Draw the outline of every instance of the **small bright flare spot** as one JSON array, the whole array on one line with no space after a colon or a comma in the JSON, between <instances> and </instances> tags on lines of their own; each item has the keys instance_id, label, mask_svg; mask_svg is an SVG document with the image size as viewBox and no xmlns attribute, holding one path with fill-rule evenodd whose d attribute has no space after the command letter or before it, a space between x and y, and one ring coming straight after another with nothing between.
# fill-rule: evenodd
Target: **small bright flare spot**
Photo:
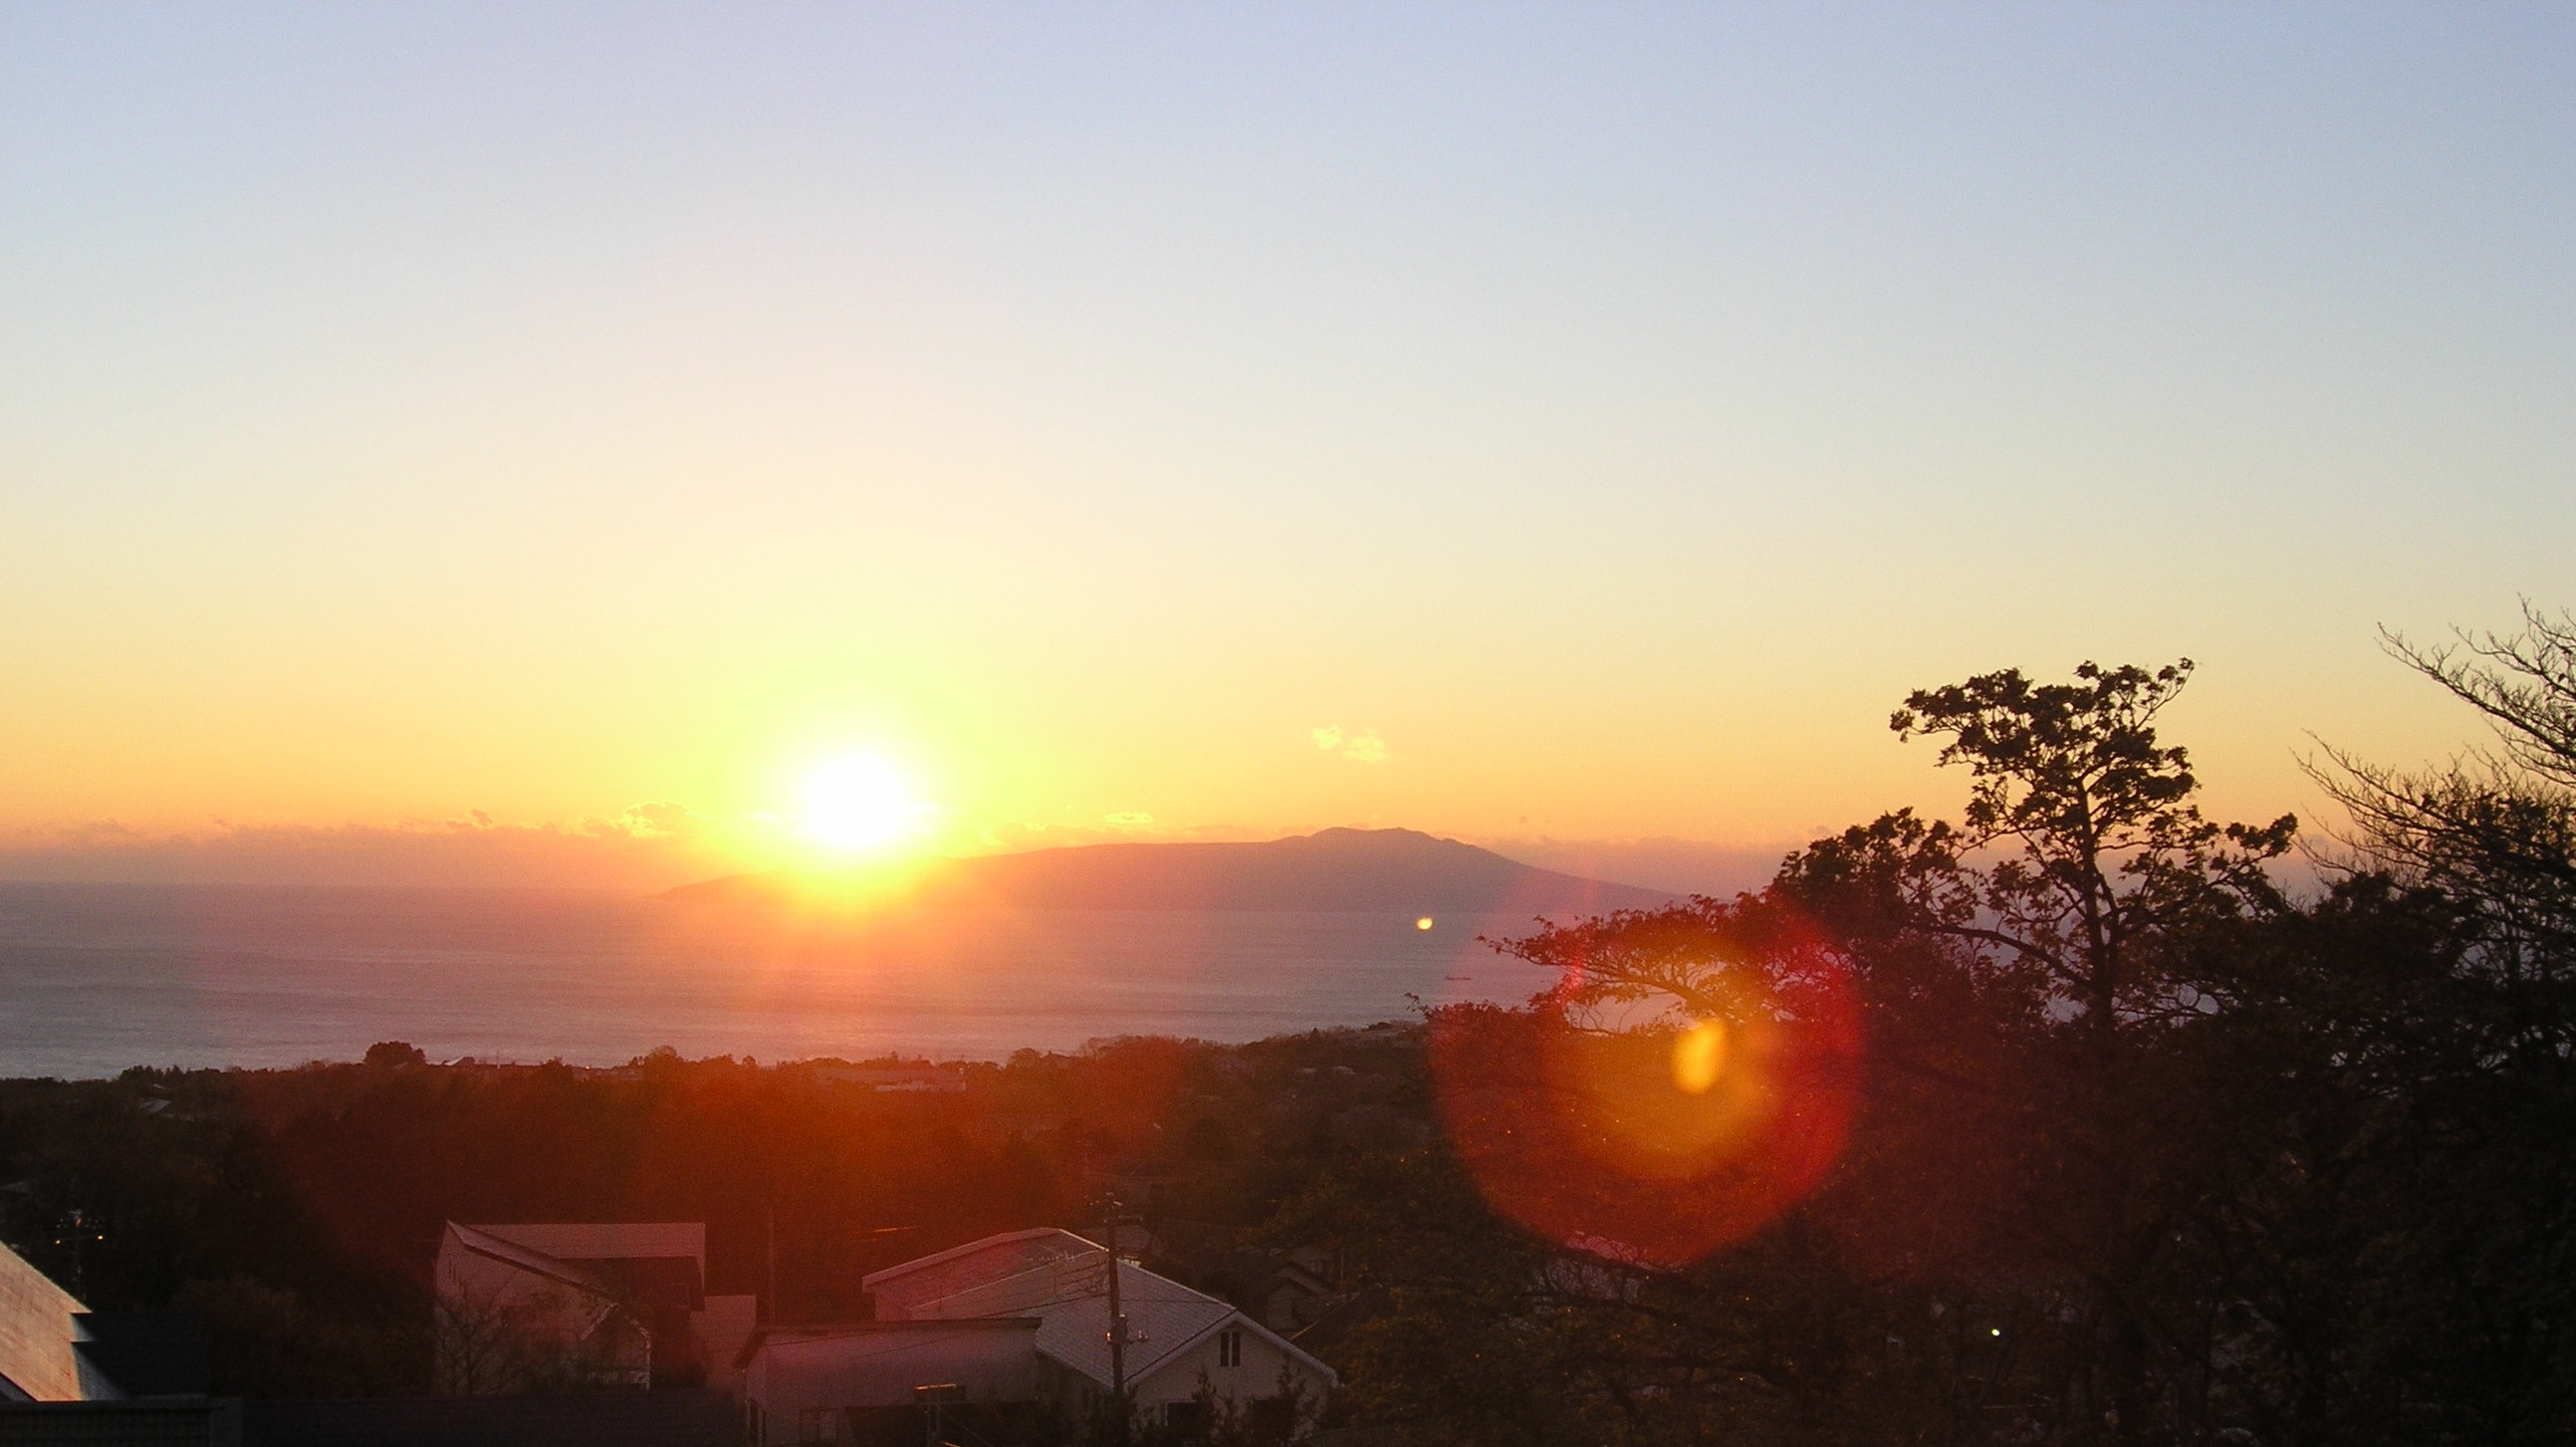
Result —
<instances>
[{"instance_id":1,"label":"small bright flare spot","mask_svg":"<svg viewBox=\"0 0 2576 1447\"><path fill-rule=\"evenodd\" d=\"M1420 931L1430 931L1434 926L1434 920L1428 916L1418 917L1415 923L1415 928Z\"/></svg>"},{"instance_id":2,"label":"small bright flare spot","mask_svg":"<svg viewBox=\"0 0 2576 1447\"><path fill-rule=\"evenodd\" d=\"M1677 1038L1672 1053L1672 1076L1676 1087L1688 1094L1705 1094L1716 1082L1724 1067L1726 1055L1726 1032L1722 1021L1712 1019L1696 1024Z\"/></svg>"},{"instance_id":3,"label":"small bright flare spot","mask_svg":"<svg viewBox=\"0 0 2576 1447\"><path fill-rule=\"evenodd\" d=\"M899 841L916 829L928 811L893 765L873 755L848 755L820 766L807 780L803 791L802 826L805 833L819 843L839 851L858 852L882 849Z\"/></svg>"}]
</instances>

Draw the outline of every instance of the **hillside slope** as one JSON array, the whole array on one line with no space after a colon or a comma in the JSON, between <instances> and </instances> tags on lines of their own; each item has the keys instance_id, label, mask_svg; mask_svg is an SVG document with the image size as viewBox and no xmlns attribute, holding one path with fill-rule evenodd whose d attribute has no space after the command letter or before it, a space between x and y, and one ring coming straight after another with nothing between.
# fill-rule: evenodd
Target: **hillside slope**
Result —
<instances>
[{"instance_id":1,"label":"hillside slope","mask_svg":"<svg viewBox=\"0 0 2576 1447\"><path fill-rule=\"evenodd\" d=\"M1254 843L1127 843L1081 846L941 861L923 875L909 898L915 904L1035 909L1274 910L1560 915L1659 907L1674 898L1667 893L1523 865L1485 849L1409 830L1336 828L1304 836ZM664 898L703 904L778 904L794 897L800 882L791 875L736 875L673 889Z\"/></svg>"}]
</instances>

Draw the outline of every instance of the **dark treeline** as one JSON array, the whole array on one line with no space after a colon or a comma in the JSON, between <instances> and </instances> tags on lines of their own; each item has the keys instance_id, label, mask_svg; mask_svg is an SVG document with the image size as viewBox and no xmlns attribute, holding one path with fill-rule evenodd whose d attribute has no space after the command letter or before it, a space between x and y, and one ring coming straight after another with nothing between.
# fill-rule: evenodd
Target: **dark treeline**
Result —
<instances>
[{"instance_id":1,"label":"dark treeline","mask_svg":"<svg viewBox=\"0 0 2576 1447\"><path fill-rule=\"evenodd\" d=\"M443 1221L692 1220L709 1225L709 1290L770 1293L773 1246L776 1318L794 1323L860 1319L868 1308L859 1280L866 1272L1002 1229L1096 1223L1112 1198L1149 1206L1151 1223L1188 1222L1195 1258L1155 1264L1258 1309L1259 1285L1235 1252L1292 1192L1330 1174L1333 1160L1419 1149L1431 1136L1416 1026L1388 1026L1225 1047L1143 1038L942 1071L956 1090L879 1092L834 1061L774 1066L655 1053L621 1069L427 1064L394 1041L370 1051L371 1062L274 1071L129 1071L114 1081L0 1081L0 1236L96 1308L193 1310L210 1324L217 1390L256 1396L386 1395L431 1390L430 1269Z\"/></svg>"},{"instance_id":2,"label":"dark treeline","mask_svg":"<svg viewBox=\"0 0 2576 1447\"><path fill-rule=\"evenodd\" d=\"M1914 694L1892 722L1968 773L1972 797L1956 824L1894 813L1797 852L1760 894L1543 931L1513 948L1564 971L1565 986L1527 1013L1462 1012L1433 1023L1475 1067L1476 1118L1539 1122L1330 1180L1289 1209L1287 1227L1329 1232L1401 1309L1355 1334L1347 1410L1420 1442L2561 1442L2576 1439L2576 1009L2576 623L2532 613L2522 635L2397 653L2498 725L2498 746L2419 776L2327 755L2316 774L2358 821L2352 837L2319 851L2324 881L2297 899L2276 886L2295 824L2220 825L2199 816L2188 758L2153 726L2190 669L2086 668L2057 686L2005 672ZM1812 1196L1699 1261L1641 1259L1636 1198L1649 1195L1677 1220L1737 1205L1762 1186L1760 1159L1663 1174L1560 1168L1585 1146L1635 1129L1627 1099L1518 1064L1642 1009L1779 1029L1824 1010L1845 981L1868 1045L1856 1065L1820 1054L1792 1093L1856 1098L1848 1144ZM1601 1241L1512 1230L1478 1207L1500 1185L1522 1221L1638 1223Z\"/></svg>"},{"instance_id":3,"label":"dark treeline","mask_svg":"<svg viewBox=\"0 0 2576 1447\"><path fill-rule=\"evenodd\" d=\"M650 1058L623 1072L382 1064L0 1086L0 1225L102 1306L187 1305L211 1318L229 1385L255 1392L416 1390L425 1370L426 1268L440 1220L695 1218L710 1223L715 1289L758 1289L774 1227L782 1317L857 1313L865 1270L998 1228L1088 1222L1115 1190L1169 1237L1232 1231L1236 1252L1328 1247L1337 1302L1309 1340L1345 1373L1332 1421L1404 1443L2538 1443L2576 1439L2576 671L2576 622L2534 614L2520 635L2398 654L2497 725L2497 746L2419 775L2327 753L2317 771L2355 823L2293 872L2297 824L2203 819L2188 756L2155 729L2190 668L2083 668L2066 684L2001 672L1914 694L1892 721L1967 775L1971 801L1955 822L1896 812L1799 850L1762 892L1539 930L1507 947L1561 971L1561 985L1521 1010L1442 1010L1417 1026L1219 1047L1142 1040L967 1069L959 1093L887 1097L801 1069Z\"/></svg>"}]
</instances>

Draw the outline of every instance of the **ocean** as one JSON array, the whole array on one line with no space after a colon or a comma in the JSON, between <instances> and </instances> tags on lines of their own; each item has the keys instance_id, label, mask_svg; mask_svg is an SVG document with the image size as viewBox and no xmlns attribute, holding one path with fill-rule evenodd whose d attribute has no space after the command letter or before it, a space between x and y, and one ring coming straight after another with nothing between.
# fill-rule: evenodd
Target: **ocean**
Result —
<instances>
[{"instance_id":1,"label":"ocean","mask_svg":"<svg viewBox=\"0 0 2576 1447\"><path fill-rule=\"evenodd\" d=\"M1419 1003L1524 999L1547 982L1541 972L1476 941L1526 931L1529 919L1437 919L1424 931L1412 915L1253 911L911 910L852 920L796 919L609 894L530 891L0 883L0 1076L104 1077L135 1065L275 1067L356 1058L375 1040L405 1039L437 1058L617 1065L665 1044L690 1057L859 1058L895 1051L946 1059L1000 1059L1019 1049L1066 1050L1122 1033L1232 1041L1411 1017Z\"/></svg>"}]
</instances>

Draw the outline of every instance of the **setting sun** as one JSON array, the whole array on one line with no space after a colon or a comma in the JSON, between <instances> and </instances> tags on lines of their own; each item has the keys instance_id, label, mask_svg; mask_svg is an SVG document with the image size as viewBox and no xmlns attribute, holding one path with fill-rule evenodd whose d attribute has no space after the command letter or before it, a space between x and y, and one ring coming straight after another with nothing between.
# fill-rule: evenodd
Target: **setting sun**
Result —
<instances>
[{"instance_id":1,"label":"setting sun","mask_svg":"<svg viewBox=\"0 0 2576 1447\"><path fill-rule=\"evenodd\" d=\"M802 794L801 829L808 838L836 852L855 853L885 850L917 832L932 809L917 797L903 775L885 759L869 754L852 754L825 763L808 776Z\"/></svg>"}]
</instances>

